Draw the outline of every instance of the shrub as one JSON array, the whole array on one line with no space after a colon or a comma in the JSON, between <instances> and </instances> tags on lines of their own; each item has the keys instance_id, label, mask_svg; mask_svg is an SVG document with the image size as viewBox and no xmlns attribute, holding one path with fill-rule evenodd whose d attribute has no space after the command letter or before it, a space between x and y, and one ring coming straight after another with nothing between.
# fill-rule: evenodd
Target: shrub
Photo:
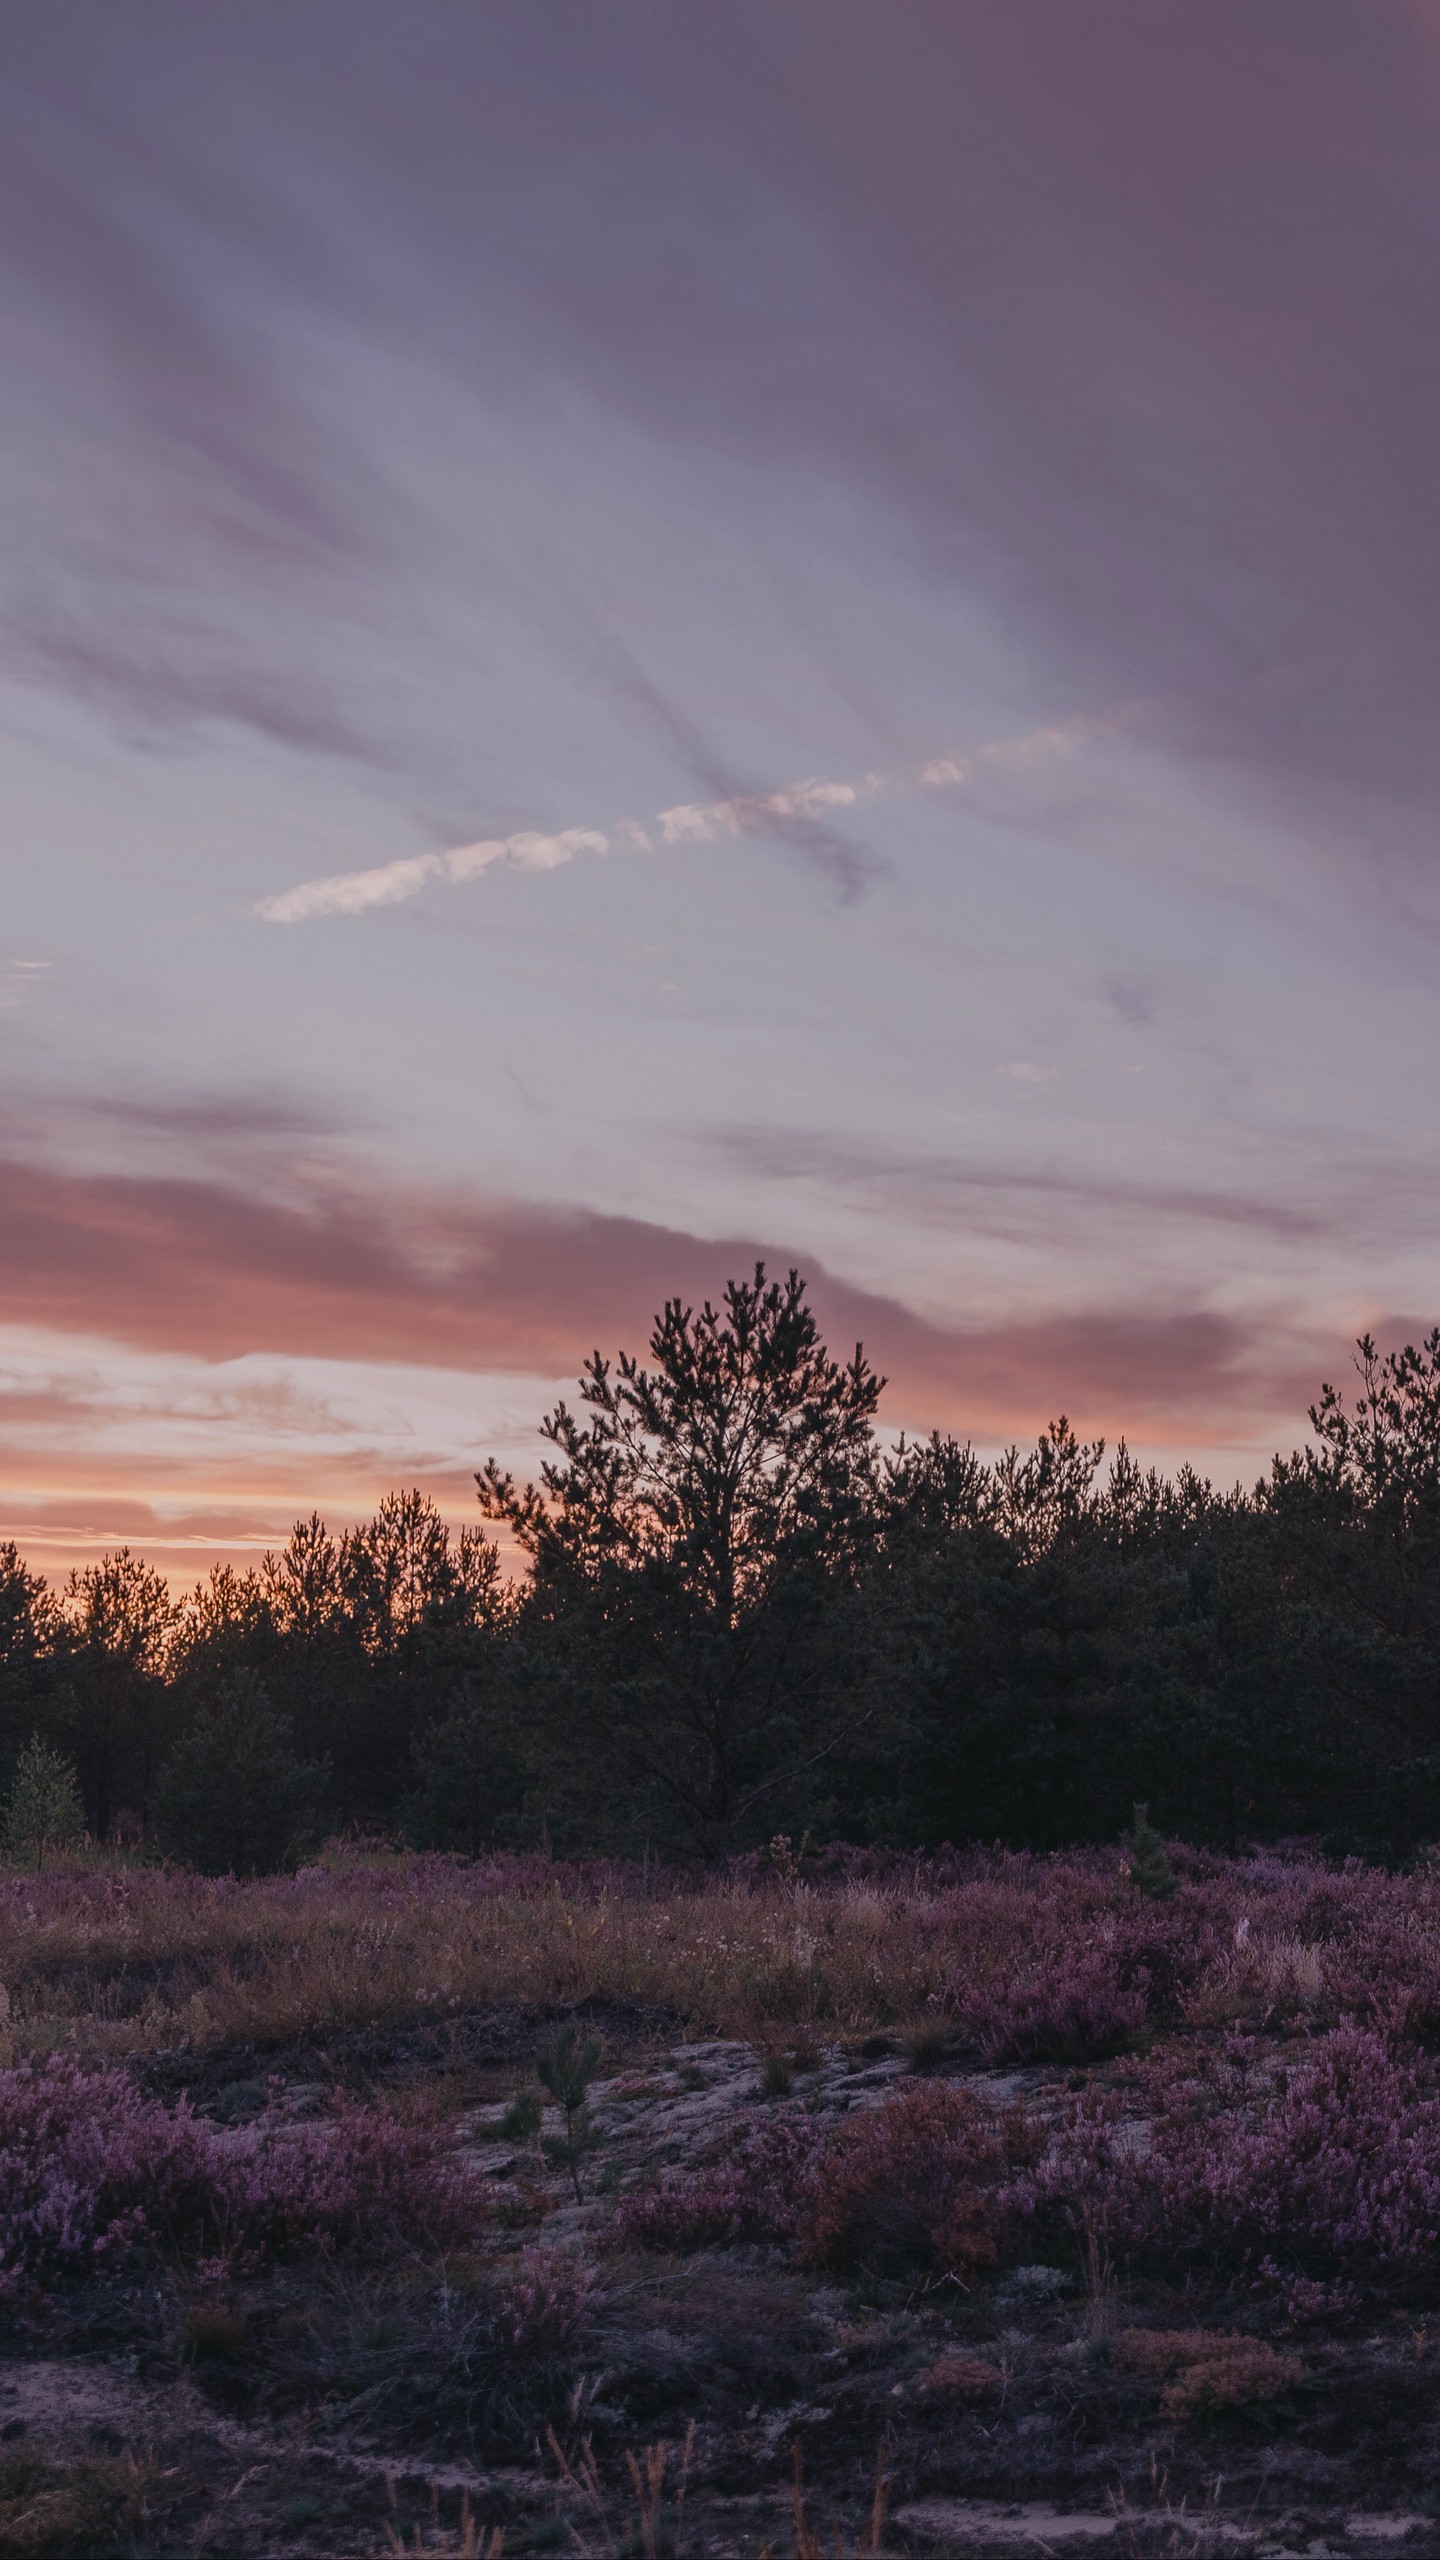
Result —
<instances>
[{"instance_id":1,"label":"shrub","mask_svg":"<svg viewBox=\"0 0 1440 2560\"><path fill-rule=\"evenodd\" d=\"M0 2292L26 2280L85 2267L96 2273L116 2268L136 2247L162 2242L214 2262L249 2266L271 2256L378 2250L398 2240L455 2241L472 2238L486 2208L486 2183L433 2135L353 2107L324 2123L293 2124L268 2113L242 2132L223 2133L180 2104L172 2111L142 2096L121 2071L83 2072L66 2062L0 2074Z\"/></svg>"},{"instance_id":2,"label":"shrub","mask_svg":"<svg viewBox=\"0 0 1440 2560\"><path fill-rule=\"evenodd\" d=\"M953 2403L968 2404L987 2397L1001 2388L1005 2378L1001 2368L974 2357L952 2354L940 2358L921 2375L918 2387L926 2396Z\"/></svg>"},{"instance_id":3,"label":"shrub","mask_svg":"<svg viewBox=\"0 0 1440 2560\"><path fill-rule=\"evenodd\" d=\"M1131 1830L1121 1835L1121 1845L1126 1855L1125 1871L1133 1888L1148 1899L1166 1900L1177 1890L1177 1880L1163 1837L1150 1820L1148 1804L1136 1802L1133 1809L1134 1818Z\"/></svg>"},{"instance_id":4,"label":"shrub","mask_svg":"<svg viewBox=\"0 0 1440 2560\"><path fill-rule=\"evenodd\" d=\"M561 2134L542 2138L542 2149L551 2166L568 2169L577 2203L582 2197L581 2168L586 2157L602 2145L603 2137L588 2105L588 2092L604 2057L603 2039L585 2035L573 2018L560 2026L550 2044L536 2058L537 2075L562 2115L565 2123Z\"/></svg>"},{"instance_id":5,"label":"shrub","mask_svg":"<svg viewBox=\"0 0 1440 2560\"><path fill-rule=\"evenodd\" d=\"M1177 2331L1130 2329L1119 2332L1114 2342L1114 2361L1122 2371L1162 2382L1187 2364L1209 2361L1240 2344L1247 2344L1232 2333L1201 2330Z\"/></svg>"},{"instance_id":6,"label":"shrub","mask_svg":"<svg viewBox=\"0 0 1440 2560\"><path fill-rule=\"evenodd\" d=\"M1127 2120L1115 2095L1086 2096L1078 2101L1028 2188L1035 2205L1104 2214L1114 2243L1150 2257L1191 2254L1230 2268L1259 2267L1267 2276L1388 2273L1426 2258L1440 2237L1440 2097L1422 2059L1362 2030L1346 2027L1318 2041L1302 2062L1281 2068L1248 2040L1233 2036L1219 2053L1162 2060L1136 2075L1134 2097L1148 2128Z\"/></svg>"},{"instance_id":7,"label":"shrub","mask_svg":"<svg viewBox=\"0 0 1440 2560\"><path fill-rule=\"evenodd\" d=\"M778 2110L762 2123L743 2123L731 2132L718 2156L693 2171L668 2171L650 2192L625 2199L612 2226L618 2239L658 2249L684 2249L749 2240L792 2241L826 2135L815 2119L801 2112Z\"/></svg>"},{"instance_id":8,"label":"shrub","mask_svg":"<svg viewBox=\"0 0 1440 2560\"><path fill-rule=\"evenodd\" d=\"M249 2342L248 2325L244 2315L227 2309L222 2305L201 2303L192 2307L185 2320L182 2338L182 2350L187 2359L199 2363L233 2363L243 2356Z\"/></svg>"},{"instance_id":9,"label":"shrub","mask_svg":"<svg viewBox=\"0 0 1440 2560\"><path fill-rule=\"evenodd\" d=\"M1224 1961L1233 1943L1235 1920L1226 1898L1212 1890L1183 1884L1173 1898L1158 1902L1143 1898L1120 1910L1104 1937L1104 1951L1123 1990L1142 1988L1150 2016L1173 2016L1179 2009L1186 1993Z\"/></svg>"},{"instance_id":10,"label":"shrub","mask_svg":"<svg viewBox=\"0 0 1440 2560\"><path fill-rule=\"evenodd\" d=\"M1147 1979L1142 1969L1129 1986L1123 1985L1110 1958L1092 1951L1016 1987L970 2000L962 2016L986 2060L994 2064L1089 2063L1113 2056L1130 2043L1145 2024Z\"/></svg>"},{"instance_id":11,"label":"shrub","mask_svg":"<svg viewBox=\"0 0 1440 2560\"><path fill-rule=\"evenodd\" d=\"M789 2097L793 2091L795 2074L793 2061L779 2048L767 2051L763 2056L761 2068L761 2089L767 2097Z\"/></svg>"},{"instance_id":12,"label":"shrub","mask_svg":"<svg viewBox=\"0 0 1440 2560\"><path fill-rule=\"evenodd\" d=\"M1300 2359L1280 2353L1262 2341L1236 2339L1220 2354L1186 2367L1160 2396L1163 2414L1182 2420L1225 2409L1266 2406L1280 2398L1304 2376Z\"/></svg>"},{"instance_id":13,"label":"shrub","mask_svg":"<svg viewBox=\"0 0 1440 2560\"><path fill-rule=\"evenodd\" d=\"M949 2273L963 2274L996 2261L1004 2216L997 2194L1012 2165L1012 2151L1023 2139L1018 2121L1000 2120L967 2090L946 2083L913 2087L880 2108L854 2114L836 2131L818 2159L797 2224L797 2250L804 2260L876 2267L930 2260Z\"/></svg>"},{"instance_id":14,"label":"shrub","mask_svg":"<svg viewBox=\"0 0 1440 2560\"><path fill-rule=\"evenodd\" d=\"M1115 2358L1121 2369L1165 2382L1160 2405L1165 2415L1182 2420L1229 2408L1258 2407L1274 2402L1304 2377L1300 2359L1277 2351L1266 2342L1235 2334L1203 2331L1163 2332L1134 2330L1122 2333L1115 2343Z\"/></svg>"},{"instance_id":15,"label":"shrub","mask_svg":"<svg viewBox=\"0 0 1440 2560\"><path fill-rule=\"evenodd\" d=\"M556 2252L527 2251L518 2270L501 2280L494 2295L493 2325L496 2344L511 2356L532 2360L556 2357L568 2348L589 2321L594 2273L575 2257Z\"/></svg>"},{"instance_id":16,"label":"shrub","mask_svg":"<svg viewBox=\"0 0 1440 2560\"><path fill-rule=\"evenodd\" d=\"M0 2545L9 2560L75 2560L79 2554L121 2553L137 2549L144 2530L147 2493L156 2475L154 2462L138 2462L129 2454L93 2455L74 2461L58 2461L30 2446L0 2453Z\"/></svg>"},{"instance_id":17,"label":"shrub","mask_svg":"<svg viewBox=\"0 0 1440 2560\"><path fill-rule=\"evenodd\" d=\"M882 2267L928 2261L956 2274L994 2262L1009 2213L1007 2182L1031 2146L1018 2118L999 2119L968 2091L945 2083L910 2087L880 2108L859 2110L836 2128L794 2111L739 2128L719 2158L695 2173L671 2173L648 2195L628 2200L617 2217L617 2236L655 2247L686 2248L746 2239L780 2241L803 2263Z\"/></svg>"}]
</instances>

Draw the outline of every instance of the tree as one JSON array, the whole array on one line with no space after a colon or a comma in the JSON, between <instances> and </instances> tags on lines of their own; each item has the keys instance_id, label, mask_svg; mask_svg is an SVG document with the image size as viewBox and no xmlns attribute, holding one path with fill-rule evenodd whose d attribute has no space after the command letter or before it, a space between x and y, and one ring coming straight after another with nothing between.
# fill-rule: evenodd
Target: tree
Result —
<instances>
[{"instance_id":1,"label":"tree","mask_svg":"<svg viewBox=\"0 0 1440 2560\"><path fill-rule=\"evenodd\" d=\"M15 1778L5 1807L3 1829L5 1847L12 1856L33 1853L37 1869L42 1866L47 1853L76 1844L84 1837L84 1820L73 1766L37 1735L19 1754Z\"/></svg>"},{"instance_id":2,"label":"tree","mask_svg":"<svg viewBox=\"0 0 1440 2560\"><path fill-rule=\"evenodd\" d=\"M452 1533L431 1498L413 1489L386 1497L372 1520L347 1534L340 1550L339 1575L352 1640L360 1650L359 1670L346 1699L345 1730L335 1738L348 1799L356 1812L389 1821L413 1745L446 1710L504 1606L497 1549L477 1526Z\"/></svg>"},{"instance_id":3,"label":"tree","mask_svg":"<svg viewBox=\"0 0 1440 2560\"><path fill-rule=\"evenodd\" d=\"M453 1532L428 1496L414 1488L387 1496L372 1519L334 1538L317 1514L298 1522L283 1553L266 1555L256 1579L264 1616L242 1657L260 1669L273 1698L293 1715L298 1749L332 1758L338 1804L346 1819L389 1824L406 1781L412 1745L447 1708L489 1630L504 1616L506 1604L495 1545L478 1526Z\"/></svg>"},{"instance_id":4,"label":"tree","mask_svg":"<svg viewBox=\"0 0 1440 2560\"><path fill-rule=\"evenodd\" d=\"M485 1515L505 1521L532 1561L529 1618L574 1637L570 1656L590 1662L590 1710L602 1717L603 1747L656 1787L709 1857L724 1865L740 1827L774 1789L833 1748L839 1736L843 1649L818 1640L834 1590L850 1585L872 1521L876 1465L873 1419L882 1387L859 1346L847 1365L830 1359L797 1272L778 1285L757 1264L752 1281L729 1283L720 1309L668 1301L650 1336L651 1369L624 1352L613 1365L596 1350L579 1380L582 1419L560 1403L540 1426L557 1455L523 1491L491 1461L477 1479Z\"/></svg>"},{"instance_id":5,"label":"tree","mask_svg":"<svg viewBox=\"0 0 1440 2560\"><path fill-rule=\"evenodd\" d=\"M477 1529L464 1528L454 1538L433 1501L417 1489L386 1497L372 1521L346 1535L340 1555L338 1580L369 1652L392 1657L418 1636L486 1623L496 1612L499 1590L499 1561L496 1546Z\"/></svg>"},{"instance_id":6,"label":"tree","mask_svg":"<svg viewBox=\"0 0 1440 2560\"><path fill-rule=\"evenodd\" d=\"M71 1572L66 1583L63 1631L69 1682L75 1697L77 1755L95 1837L104 1840L118 1802L132 1801L143 1815L163 1732L168 1639L179 1614L163 1576L126 1548L105 1555L98 1564Z\"/></svg>"},{"instance_id":7,"label":"tree","mask_svg":"<svg viewBox=\"0 0 1440 2560\"><path fill-rule=\"evenodd\" d=\"M13 1542L0 1543L0 1759L7 1764L21 1737L38 1716L46 1723L53 1705L55 1648L59 1629L59 1609L42 1576L30 1574Z\"/></svg>"},{"instance_id":8,"label":"tree","mask_svg":"<svg viewBox=\"0 0 1440 2560\"><path fill-rule=\"evenodd\" d=\"M1350 1764L1331 1823L1335 1843L1405 1853L1440 1820L1440 1330L1385 1357L1368 1334L1355 1345L1359 1389L1348 1406L1338 1389L1327 1383L1309 1416L1318 1447L1277 1462L1256 1495L1283 1558L1289 1606L1302 1642L1310 1697L1329 1699L1333 1729Z\"/></svg>"},{"instance_id":9,"label":"tree","mask_svg":"<svg viewBox=\"0 0 1440 2560\"><path fill-rule=\"evenodd\" d=\"M328 1763L302 1762L293 1751L288 1722L277 1713L254 1673L242 1669L229 1680L167 1757L155 1791L155 1823L162 1845L206 1873L243 1876L272 1872L290 1866L313 1837L318 1809L329 1778Z\"/></svg>"},{"instance_id":10,"label":"tree","mask_svg":"<svg viewBox=\"0 0 1440 2560\"><path fill-rule=\"evenodd\" d=\"M498 1832L512 1827L523 1803L525 1788L524 1743L515 1694L519 1667L514 1648L492 1647L482 1672L470 1673L453 1696L449 1712L417 1736L411 1750L416 1784L401 1806L401 1828L415 1847L458 1851L474 1859L495 1842Z\"/></svg>"}]
</instances>

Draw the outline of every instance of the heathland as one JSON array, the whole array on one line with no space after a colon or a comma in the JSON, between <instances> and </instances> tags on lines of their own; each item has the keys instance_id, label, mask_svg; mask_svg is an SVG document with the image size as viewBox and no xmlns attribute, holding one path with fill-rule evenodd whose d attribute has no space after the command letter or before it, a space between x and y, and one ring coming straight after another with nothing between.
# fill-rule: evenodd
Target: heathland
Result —
<instances>
[{"instance_id":1,"label":"heathland","mask_svg":"<svg viewBox=\"0 0 1440 2560\"><path fill-rule=\"evenodd\" d=\"M636 2552L1000 2551L1039 2542L1314 2551L1381 2534L1440 2544L1440 1876L1422 1859L1402 1873L1292 1850L1235 1858L1161 1841L1143 1821L1116 1847L1064 1854L796 1852L780 1840L721 1879L655 1867L335 1850L290 1877L213 1880L90 1851L0 1879L0 1971L8 1996L0 2090L0 2548L9 2553L356 2554L387 2549Z\"/></svg>"},{"instance_id":2,"label":"heathland","mask_svg":"<svg viewBox=\"0 0 1440 2560\"><path fill-rule=\"evenodd\" d=\"M1440 2536L1440 1583L1440 1336L1388 1356L1362 1341L1351 1395L1321 1388L1307 1444L1248 1491L1148 1473L1056 1423L1027 1456L880 1437L880 1379L822 1344L801 1282L756 1274L711 1308L666 1307L642 1360L592 1358L575 1404L548 1415L538 1484L479 1469L480 1522L456 1535L417 1492L337 1537L315 1518L250 1573L221 1569L182 1599L126 1550L48 1590L12 1549L0 1563L0 2554L355 2554L377 2550L728 2554L1122 2543L1319 2551L1371 2538ZM524 1568L509 1578L483 1522L502 1528Z\"/></svg>"}]
</instances>

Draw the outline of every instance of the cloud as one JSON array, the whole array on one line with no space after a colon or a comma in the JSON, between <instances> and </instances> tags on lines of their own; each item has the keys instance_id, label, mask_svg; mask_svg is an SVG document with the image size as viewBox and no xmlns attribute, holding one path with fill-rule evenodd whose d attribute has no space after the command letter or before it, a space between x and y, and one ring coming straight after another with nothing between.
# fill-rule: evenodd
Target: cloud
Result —
<instances>
[{"instance_id":1,"label":"cloud","mask_svg":"<svg viewBox=\"0 0 1440 2560\"><path fill-rule=\"evenodd\" d=\"M822 825L827 812L849 810L889 788L961 784L984 764L1030 768L1102 735L1112 735L1135 714L1127 712L1096 718L1076 717L1047 728L981 744L970 759L940 758L887 785L886 776L869 772L856 782L810 776L766 794L732 793L712 801L676 804L657 813L654 824L666 848L715 843L718 839L778 835L824 857L845 893L853 895L865 873L863 857ZM321 877L260 899L254 912L269 924L290 925L332 916L355 916L403 902L434 881L466 882L501 864L524 871L551 871L583 854L606 855L614 839L644 853L654 849L650 833L633 821L622 821L609 834L580 826L554 833L522 832L433 854L402 858L364 870Z\"/></svg>"},{"instance_id":2,"label":"cloud","mask_svg":"<svg viewBox=\"0 0 1440 2560\"><path fill-rule=\"evenodd\" d=\"M360 871L315 879L258 902L256 912L266 921L277 924L292 924L332 915L355 915L400 902L416 894L431 879L444 875L444 860L436 855L397 859L387 864Z\"/></svg>"},{"instance_id":3,"label":"cloud","mask_svg":"<svg viewBox=\"0 0 1440 2560\"><path fill-rule=\"evenodd\" d=\"M399 903L417 894L430 880L468 881L500 863L524 871L546 871L561 866L582 853L604 855L609 849L609 838L593 828L572 828L553 835L524 830L507 838L474 843L440 854L403 858L367 870L319 878L258 901L256 913L269 923L292 924L335 915L351 916Z\"/></svg>"},{"instance_id":4,"label":"cloud","mask_svg":"<svg viewBox=\"0 0 1440 2560\"><path fill-rule=\"evenodd\" d=\"M25 468L7 526L11 641L20 662L147 718L225 716L371 758L400 754L391 664L372 644L378 625L415 634L459 549L451 486L406 450L405 383L432 385L442 408L574 419L577 457L592 419L696 467L686 492L730 526L719 492L775 493L747 524L756 547L817 490L878 558L916 562L937 594L972 601L1052 697L1094 708L1143 693L1168 748L1275 801L1346 876L1395 902L1430 903L1440 559L1440 125L1428 0L1157 9L1150 0L1016 0L989 10L918 0L896 21L855 0L712 0L678 13L650 0L599 17L558 67L546 12L317 0L304 13L188 11L137 2L72 43L65 12L31 11L15 34L0 171L20 339L7 376ZM474 554L475 588L538 586L530 524ZM621 625L654 629L611 558L568 582ZM879 735L893 716L882 640L860 681ZM440 666L441 649L401 670L413 695Z\"/></svg>"},{"instance_id":5,"label":"cloud","mask_svg":"<svg viewBox=\"0 0 1440 2560\"><path fill-rule=\"evenodd\" d=\"M1193 1270L1214 1269L1214 1230L1232 1230L1245 1244L1248 1269L1256 1240L1288 1249L1303 1244L1320 1249L1312 1259L1353 1266L1360 1249L1384 1241L1433 1251L1437 1223L1435 1152L1338 1144L1332 1135L1291 1136L1280 1175L1270 1148L1228 1136L1223 1180L1102 1164L1021 1162L870 1146L824 1128L737 1127L714 1130L709 1143L725 1161L792 1191L801 1182L824 1187L892 1221L898 1218L1070 1255L1093 1248L1109 1263L1119 1249L1132 1270L1143 1250L1149 1267L1175 1253ZM1018 1074L1028 1061L995 1070L1029 1085L1041 1070Z\"/></svg>"},{"instance_id":6,"label":"cloud","mask_svg":"<svg viewBox=\"0 0 1440 2560\"><path fill-rule=\"evenodd\" d=\"M12 1162L0 1165L0 1321L224 1362L252 1353L461 1371L572 1375L589 1347L640 1343L665 1296L704 1297L762 1257L775 1270L797 1261L810 1274L816 1306L837 1349L861 1339L891 1379L891 1420L1004 1434L1037 1426L1059 1402L1088 1426L1154 1439L1250 1429L1278 1407L1300 1413L1317 1375L1314 1336L1196 1305L1158 1315L1140 1305L1046 1312L973 1326L931 1319L880 1293L858 1289L777 1237L707 1237L650 1222L577 1210L323 1181L283 1202L217 1183L74 1174Z\"/></svg>"},{"instance_id":7,"label":"cloud","mask_svg":"<svg viewBox=\"0 0 1440 2560\"><path fill-rule=\"evenodd\" d=\"M863 786L811 777L764 796L739 795L707 804L683 804L658 812L657 823L666 845L713 841L720 835L738 836L763 832L769 819L813 818L826 810L855 807Z\"/></svg>"}]
</instances>

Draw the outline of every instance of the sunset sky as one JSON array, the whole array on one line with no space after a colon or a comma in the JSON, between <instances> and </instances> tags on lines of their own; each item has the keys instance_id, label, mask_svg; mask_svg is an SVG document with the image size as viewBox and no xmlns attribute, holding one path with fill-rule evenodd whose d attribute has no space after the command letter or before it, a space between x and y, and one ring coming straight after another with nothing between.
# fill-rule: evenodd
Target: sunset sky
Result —
<instances>
[{"instance_id":1,"label":"sunset sky","mask_svg":"<svg viewBox=\"0 0 1440 2560\"><path fill-rule=\"evenodd\" d=\"M1440 1320L1440 868L1440 0L113 0L11 0L0 124L4 902L0 920L0 1527L51 1573L125 1539L180 1577L278 1541L313 1504L338 1526L402 1481L473 1517L472 1469L493 1449L526 1464L536 1419L593 1345L637 1344L662 1297L711 1293L758 1256L807 1271L832 1341L887 1370L886 1423L1022 1440L1057 1412L1160 1461L1252 1477L1368 1324L1390 1341Z\"/></svg>"}]
</instances>

